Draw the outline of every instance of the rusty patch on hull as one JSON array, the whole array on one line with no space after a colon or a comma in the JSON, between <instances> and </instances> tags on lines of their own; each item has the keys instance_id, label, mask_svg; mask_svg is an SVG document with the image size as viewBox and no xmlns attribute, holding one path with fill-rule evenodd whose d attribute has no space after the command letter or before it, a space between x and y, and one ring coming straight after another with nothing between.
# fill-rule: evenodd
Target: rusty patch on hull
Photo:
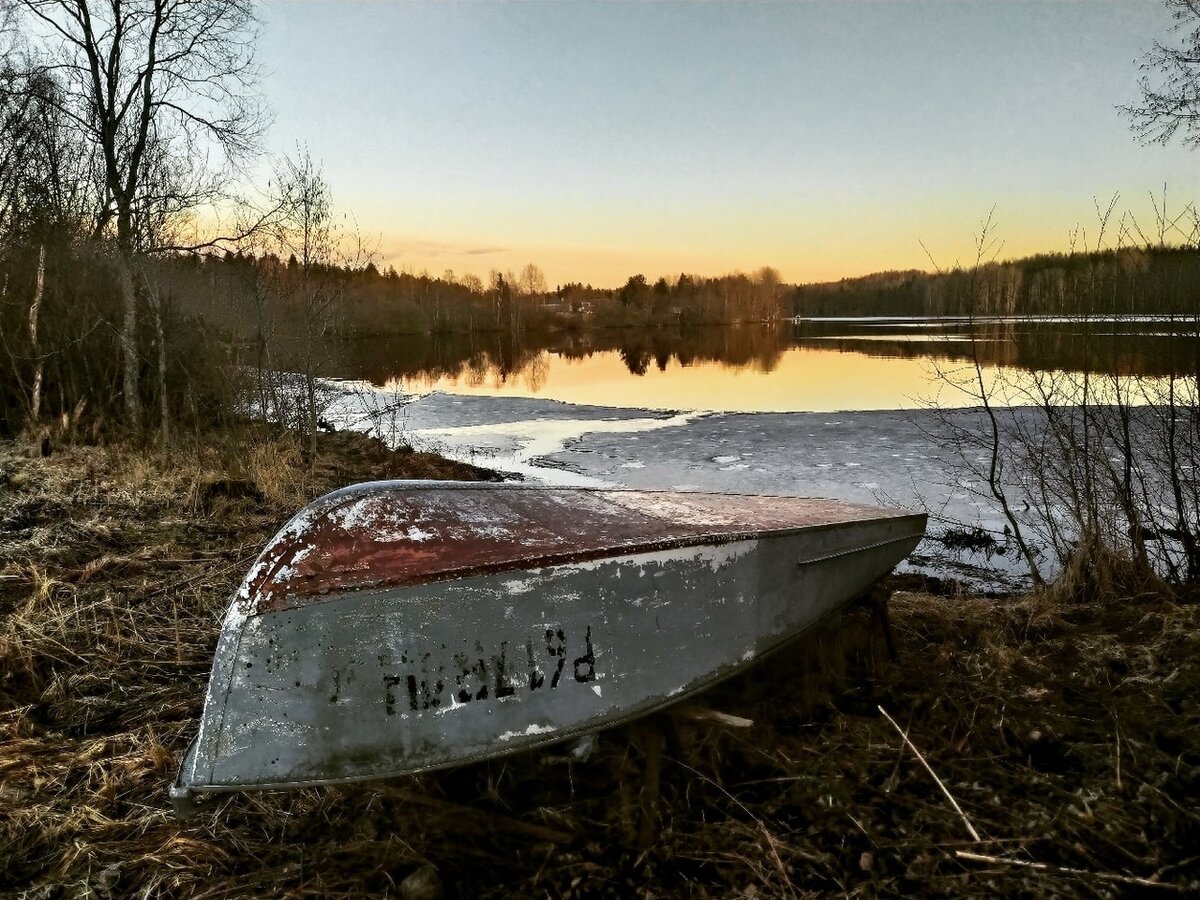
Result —
<instances>
[{"instance_id":1,"label":"rusty patch on hull","mask_svg":"<svg viewBox=\"0 0 1200 900\"><path fill-rule=\"evenodd\" d=\"M299 607L353 591L415 585L482 574L592 560L619 554L650 552L695 544L731 542L767 532L781 532L909 514L834 501L785 497L488 485L448 482L383 482L357 486L320 499L300 513L270 542L252 568L239 594L253 615Z\"/></svg>"}]
</instances>

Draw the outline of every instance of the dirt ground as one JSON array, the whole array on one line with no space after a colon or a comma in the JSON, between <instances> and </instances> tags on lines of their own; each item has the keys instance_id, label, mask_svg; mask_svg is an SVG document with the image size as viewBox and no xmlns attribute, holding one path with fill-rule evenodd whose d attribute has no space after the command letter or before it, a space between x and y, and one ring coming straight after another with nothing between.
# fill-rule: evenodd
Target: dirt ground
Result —
<instances>
[{"instance_id":1,"label":"dirt ground","mask_svg":"<svg viewBox=\"0 0 1200 900\"><path fill-rule=\"evenodd\" d=\"M695 705L601 734L596 752L583 764L535 752L435 774L347 788L237 796L209 802L185 825L173 819L165 792L197 723L220 621L230 592L268 537L305 499L341 484L377 477L477 477L485 474L420 453L394 453L357 435L327 435L313 467L293 444L256 433L163 459L149 452L70 446L42 459L21 445L0 444L0 895L18 897L724 897L971 895L1129 896L1200 892L1200 608L1147 595L1096 605L1064 605L1037 598L980 599L909 580L894 580L889 616L899 658L889 660L877 617L854 607L789 652L708 693Z\"/></svg>"}]
</instances>

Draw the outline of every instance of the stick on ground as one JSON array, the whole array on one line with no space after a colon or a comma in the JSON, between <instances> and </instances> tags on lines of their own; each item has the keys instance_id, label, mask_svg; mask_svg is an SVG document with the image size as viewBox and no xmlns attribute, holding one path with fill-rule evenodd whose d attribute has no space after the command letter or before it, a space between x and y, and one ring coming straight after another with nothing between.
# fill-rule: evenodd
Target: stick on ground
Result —
<instances>
[{"instance_id":1,"label":"stick on ground","mask_svg":"<svg viewBox=\"0 0 1200 900\"><path fill-rule=\"evenodd\" d=\"M904 742L914 754L934 780L953 807L962 819L973 840L979 843L982 839L967 816L961 808L951 793L907 735L882 706L878 705L877 707L881 713L893 726L901 736Z\"/></svg>"},{"instance_id":2,"label":"stick on ground","mask_svg":"<svg viewBox=\"0 0 1200 900\"><path fill-rule=\"evenodd\" d=\"M1172 883L1155 881L1151 879L1114 873L1098 872L1031 861L1008 858L959 850L954 853L957 858L970 861L1027 868L1054 874L1097 879L1112 882L1179 891L1180 887Z\"/></svg>"}]
</instances>

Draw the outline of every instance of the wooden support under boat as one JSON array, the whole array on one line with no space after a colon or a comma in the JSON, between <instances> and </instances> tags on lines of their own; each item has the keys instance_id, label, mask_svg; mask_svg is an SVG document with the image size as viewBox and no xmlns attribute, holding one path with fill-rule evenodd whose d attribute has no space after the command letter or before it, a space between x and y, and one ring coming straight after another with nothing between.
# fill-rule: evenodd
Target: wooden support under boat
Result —
<instances>
[{"instance_id":1,"label":"wooden support under boat","mask_svg":"<svg viewBox=\"0 0 1200 900\"><path fill-rule=\"evenodd\" d=\"M924 532L925 515L824 500L789 497L443 482L376 482L335 491L301 511L265 548L231 601L222 629L197 738L186 755L171 794L182 815L196 793L299 787L400 775L467 763L572 738L650 713L694 694L779 648L879 579L914 548Z\"/></svg>"}]
</instances>

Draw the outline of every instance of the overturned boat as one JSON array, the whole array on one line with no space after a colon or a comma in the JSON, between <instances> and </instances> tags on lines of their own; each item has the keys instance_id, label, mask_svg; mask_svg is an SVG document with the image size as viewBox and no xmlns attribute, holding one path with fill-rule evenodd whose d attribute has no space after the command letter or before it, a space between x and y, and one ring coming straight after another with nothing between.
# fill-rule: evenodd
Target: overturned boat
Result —
<instances>
[{"instance_id":1,"label":"overturned boat","mask_svg":"<svg viewBox=\"0 0 1200 900\"><path fill-rule=\"evenodd\" d=\"M320 498L294 517L268 544L235 594L223 623L199 730L170 794L182 816L197 793L289 788L401 775L477 761L585 734L654 711L723 679L792 639L888 572L914 548L924 532L925 515L831 501L788 497L393 480L352 486Z\"/></svg>"}]
</instances>

